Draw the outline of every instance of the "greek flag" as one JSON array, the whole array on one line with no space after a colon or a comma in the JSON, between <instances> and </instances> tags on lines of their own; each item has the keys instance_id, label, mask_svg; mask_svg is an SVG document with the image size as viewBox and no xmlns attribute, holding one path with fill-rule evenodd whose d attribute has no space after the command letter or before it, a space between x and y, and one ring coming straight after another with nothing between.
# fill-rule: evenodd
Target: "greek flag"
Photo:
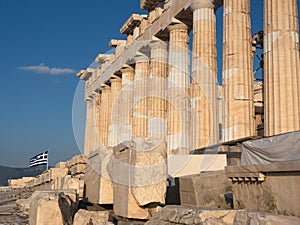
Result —
<instances>
[{"instance_id":1,"label":"greek flag","mask_svg":"<svg viewBox=\"0 0 300 225\"><path fill-rule=\"evenodd\" d=\"M30 157L30 161L29 166L32 167L40 165L47 165L48 163L48 151L45 151L45 152L38 154L31 158Z\"/></svg>"}]
</instances>

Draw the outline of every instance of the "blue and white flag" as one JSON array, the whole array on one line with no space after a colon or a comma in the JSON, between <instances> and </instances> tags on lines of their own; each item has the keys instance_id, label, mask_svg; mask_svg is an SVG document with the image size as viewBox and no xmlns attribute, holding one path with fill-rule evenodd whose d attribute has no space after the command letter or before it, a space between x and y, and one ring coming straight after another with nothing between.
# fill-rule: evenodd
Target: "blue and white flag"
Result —
<instances>
[{"instance_id":1,"label":"blue and white flag","mask_svg":"<svg viewBox=\"0 0 300 225\"><path fill-rule=\"evenodd\" d=\"M29 166L32 167L40 165L47 165L48 163L48 151L45 151L45 152L38 154L35 156L31 158L30 157L30 161Z\"/></svg>"}]
</instances>

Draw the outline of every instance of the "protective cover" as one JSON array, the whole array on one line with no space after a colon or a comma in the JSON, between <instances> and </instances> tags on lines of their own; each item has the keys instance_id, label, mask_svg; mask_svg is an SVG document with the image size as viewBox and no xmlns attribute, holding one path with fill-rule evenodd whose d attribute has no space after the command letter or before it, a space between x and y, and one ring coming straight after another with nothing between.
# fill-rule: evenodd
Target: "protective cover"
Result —
<instances>
[{"instance_id":1,"label":"protective cover","mask_svg":"<svg viewBox=\"0 0 300 225\"><path fill-rule=\"evenodd\" d=\"M244 142L242 145L242 152L241 165L265 164L288 161L293 160L300 160L300 131L288 133L281 135L265 138L257 140Z\"/></svg>"}]
</instances>

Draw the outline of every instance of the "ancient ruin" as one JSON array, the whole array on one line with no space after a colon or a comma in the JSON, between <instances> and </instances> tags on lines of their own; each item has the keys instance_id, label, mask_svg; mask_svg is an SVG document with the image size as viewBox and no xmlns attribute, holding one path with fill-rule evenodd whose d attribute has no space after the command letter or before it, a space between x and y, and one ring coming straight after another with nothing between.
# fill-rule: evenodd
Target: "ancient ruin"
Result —
<instances>
[{"instance_id":1,"label":"ancient ruin","mask_svg":"<svg viewBox=\"0 0 300 225\"><path fill-rule=\"evenodd\" d=\"M77 76L86 82L85 98L87 105L85 144L84 152L87 158L87 163L99 178L99 189L103 188L110 193L109 187L113 189L113 202L116 213L123 217L148 218L153 206L165 204L164 199L167 182L162 177L179 177L212 170L222 170L225 166L240 165L239 160L233 160L231 151L241 154L240 144L244 141L266 136L278 135L299 130L300 121L299 116L299 48L297 2L292 0L287 3L281 0L264 0L265 32L252 36L250 10L250 0L207 0L155 1L141 0L141 9L148 10L148 15L132 14L119 31L127 36L127 40L112 40L109 45L115 48L115 53L107 55L99 55L96 60L99 64L99 68L88 68L79 72ZM224 10L223 39L223 57L222 86L218 86L216 30L216 12L221 6ZM253 75L253 57L258 43L264 46L264 82L256 82ZM87 196L91 202L103 203L102 197ZM108 160L113 161L113 169L108 166L99 168L97 164L106 165ZM210 150L218 154L212 159L208 157ZM116 196L128 196L123 204ZM101 186L103 182L112 182L112 185ZM190 46L190 34L194 40ZM226 157L221 160L220 151ZM119 212L117 208L123 208L123 212ZM122 168L116 169L117 165Z\"/></svg>"},{"instance_id":2,"label":"ancient ruin","mask_svg":"<svg viewBox=\"0 0 300 225\"><path fill-rule=\"evenodd\" d=\"M84 161L80 156L47 172L35 179L25 178L19 181L12 181L11 185L16 188L46 184L54 190L67 189L71 179L76 179L76 189L79 197L91 203L103 205L113 205L114 215L123 218L148 220L155 218L146 224L173 224L177 223L192 224L203 220L207 217L223 224L245 224L250 221L283 221L296 225L300 220L265 214L253 214L242 209L300 217L299 207L300 169L300 86L298 9L296 0L264 0L264 31L252 35L250 9L250 0L140 0L141 9L149 11L147 15L132 14L119 31L127 36L126 40L111 40L108 44L116 50L110 54L99 54L95 60L99 65L95 68L87 68L76 75L85 82L86 120L85 134ZM223 39L222 86L218 80L216 24L216 11L223 7ZM264 72L264 81L254 80L253 61L257 45L263 46ZM189 207L175 206L160 208L169 204L177 204ZM193 218L189 221L183 221L187 214ZM94 213L80 212L90 218ZM74 217L81 222L81 214ZM223 208L212 212L210 208ZM193 207L208 208L202 210ZM289 189L290 193L281 190Z\"/></svg>"}]
</instances>

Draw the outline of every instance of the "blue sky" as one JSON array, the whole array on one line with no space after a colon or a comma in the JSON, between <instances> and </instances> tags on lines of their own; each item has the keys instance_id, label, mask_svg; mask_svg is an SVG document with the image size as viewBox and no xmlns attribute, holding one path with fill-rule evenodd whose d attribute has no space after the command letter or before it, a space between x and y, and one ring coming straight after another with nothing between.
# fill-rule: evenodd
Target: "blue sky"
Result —
<instances>
[{"instance_id":1,"label":"blue sky","mask_svg":"<svg viewBox=\"0 0 300 225\"><path fill-rule=\"evenodd\" d=\"M79 152L74 138L72 124L72 107L73 99L79 80L75 75L78 70L88 67L93 61L98 53L109 51L108 41L112 38L124 38L118 33L122 24L132 12L139 12L139 1L120 1L112 0L108 1L92 0L87 1L71 0L0 0L0 26L1 30L0 37L0 74L1 78L0 87L1 106L0 117L0 165L27 167L29 158L50 146L50 164L54 165L57 161L67 160Z\"/></svg>"},{"instance_id":2,"label":"blue sky","mask_svg":"<svg viewBox=\"0 0 300 225\"><path fill-rule=\"evenodd\" d=\"M132 12L138 13L142 12L139 8L139 0L112 0L108 1L94 0L85 1L73 0L0 0L0 74L1 78L0 87L1 106L0 117L0 165L27 167L29 158L50 146L50 165L55 165L56 162L67 160L80 152L73 135L72 120L72 106L74 96L79 80L75 75L80 69L88 67L93 61L98 53L103 53L109 50L108 43L111 38L126 38L118 33L120 28ZM258 31L262 29L262 1L252 0L252 10L258 10L253 15L253 31ZM218 32L219 50L222 45L222 10L218 11ZM84 125L84 117L78 124ZM219 64L221 61L221 51L219 51Z\"/></svg>"}]
</instances>

